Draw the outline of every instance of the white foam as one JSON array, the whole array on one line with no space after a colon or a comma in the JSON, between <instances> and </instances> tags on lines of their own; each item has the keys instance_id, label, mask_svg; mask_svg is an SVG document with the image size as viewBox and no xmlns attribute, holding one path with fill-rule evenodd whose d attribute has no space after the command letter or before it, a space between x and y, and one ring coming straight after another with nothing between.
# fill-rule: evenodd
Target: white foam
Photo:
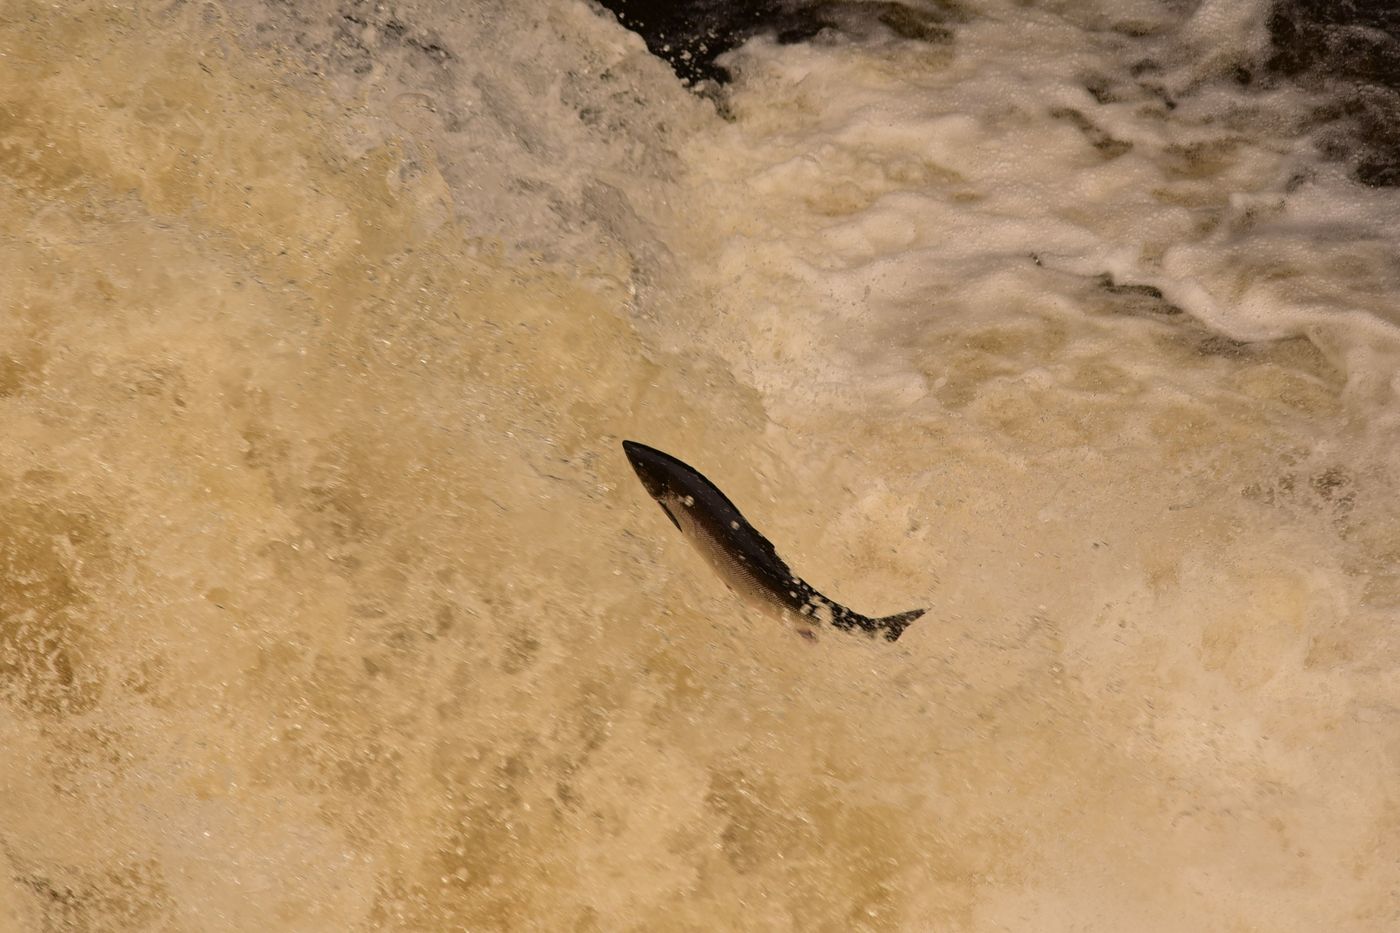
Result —
<instances>
[{"instance_id":1,"label":"white foam","mask_svg":"<svg viewBox=\"0 0 1400 933\"><path fill-rule=\"evenodd\" d=\"M855 327L826 327L829 319L863 319L872 338L886 339L881 320L905 320L910 302L921 302L924 322L982 302L977 283L1010 269L1021 270L1023 300L1031 303L1069 282L1037 272L1027 261L1089 277L1109 273L1118 284L1150 285L1212 329L1241 340L1268 340L1326 329L1342 344L1361 340L1388 366L1397 358L1399 315L1388 298L1400 284L1385 245L1400 235L1396 194L1357 188L1337 166L1323 163L1300 127L1312 99L1298 90L1248 91L1218 76L1222 60L1243 61L1263 43L1263 5L1206 4L1182 22L1167 9L1145 4L1116 18L1156 26L1158 38L1144 39L1080 27L1044 12L992 4L959 30L949 50L890 41L864 48L842 41L785 47L757 38L726 60L739 76L732 98L737 124L688 148L692 183L721 256L724 280L701 279L739 314L764 317L763 335L797 329L810 338L812 358L754 368L752 377L775 395L826 384L849 400L861 372L831 368L841 359L856 367L879 352ZM794 283L767 309L752 307L752 296L775 267ZM763 353L731 343L727 326L717 348L750 361ZM1085 88L1091 75L1106 88L1099 101ZM1158 63L1134 78L1132 65L1145 59Z\"/></svg>"}]
</instances>

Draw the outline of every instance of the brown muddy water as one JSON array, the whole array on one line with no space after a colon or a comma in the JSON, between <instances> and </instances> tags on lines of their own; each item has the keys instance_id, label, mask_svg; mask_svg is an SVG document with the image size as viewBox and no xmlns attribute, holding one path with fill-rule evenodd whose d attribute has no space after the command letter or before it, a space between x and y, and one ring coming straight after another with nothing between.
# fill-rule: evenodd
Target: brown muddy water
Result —
<instances>
[{"instance_id":1,"label":"brown muddy water","mask_svg":"<svg viewBox=\"0 0 1400 933\"><path fill-rule=\"evenodd\" d=\"M0 10L0 929L16 931L681 930L1385 930L1400 921L1400 516L1391 396L1336 332L1313 329L1253 342L1206 328L1154 294L1024 263L932 300L907 289L880 322L788 297L819 286L793 268L844 276L850 255L904 250L868 212L894 188L949 191L950 211L983 198L968 167L909 162L907 152L827 149L815 102L776 84L737 91L728 120L682 89L607 17L579 4L384 11L366 4L7 2ZM639 488L618 445L626 437L676 453L713 478L815 587L870 615L933 606L895 645L831 633L812 645L731 597ZM1070 146L1076 131L1048 118L1041 130ZM1200 173L1168 179L1208 200ZM891 81L873 52L859 74ZM941 76L947 51L916 58Z\"/></svg>"}]
</instances>

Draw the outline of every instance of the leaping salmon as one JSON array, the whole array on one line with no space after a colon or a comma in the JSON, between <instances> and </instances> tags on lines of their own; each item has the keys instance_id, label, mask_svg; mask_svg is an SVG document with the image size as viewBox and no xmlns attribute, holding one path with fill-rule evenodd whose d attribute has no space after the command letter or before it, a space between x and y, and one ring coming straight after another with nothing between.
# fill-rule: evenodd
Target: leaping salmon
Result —
<instances>
[{"instance_id":1,"label":"leaping salmon","mask_svg":"<svg viewBox=\"0 0 1400 933\"><path fill-rule=\"evenodd\" d=\"M794 574L776 552L772 544L750 524L728 498L700 472L664 452L633 441L623 441L623 449L646 491L655 499L670 520L700 552L732 590L751 601L814 622L826 622L843 631L858 630L872 635L879 634L893 643L907 626L928 610L919 609L879 618L863 616L825 597Z\"/></svg>"}]
</instances>

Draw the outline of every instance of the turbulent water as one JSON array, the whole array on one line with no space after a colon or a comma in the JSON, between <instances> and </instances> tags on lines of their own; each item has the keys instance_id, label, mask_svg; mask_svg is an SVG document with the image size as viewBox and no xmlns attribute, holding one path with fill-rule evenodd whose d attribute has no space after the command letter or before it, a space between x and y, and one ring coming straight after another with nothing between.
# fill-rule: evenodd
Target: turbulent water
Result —
<instances>
[{"instance_id":1,"label":"turbulent water","mask_svg":"<svg viewBox=\"0 0 1400 933\"><path fill-rule=\"evenodd\" d=\"M844 5L827 28L787 45L760 31L720 60L733 82L689 90L608 12L578 1L4 2L0 18L0 930L1388 930L1400 923L1400 193L1358 184L1335 142L1335 88L1257 77L1268 52L1267 9L1232 2ZM896 645L831 632L813 644L731 596L635 482L619 444L626 437L675 453L714 479L814 587L866 615L932 606Z\"/></svg>"}]
</instances>

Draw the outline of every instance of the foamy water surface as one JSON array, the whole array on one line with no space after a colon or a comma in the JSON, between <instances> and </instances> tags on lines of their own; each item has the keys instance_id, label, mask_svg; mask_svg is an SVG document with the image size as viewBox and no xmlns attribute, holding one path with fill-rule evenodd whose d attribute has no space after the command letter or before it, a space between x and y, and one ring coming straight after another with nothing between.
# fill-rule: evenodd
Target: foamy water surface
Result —
<instances>
[{"instance_id":1,"label":"foamy water surface","mask_svg":"<svg viewBox=\"0 0 1400 933\"><path fill-rule=\"evenodd\" d=\"M1400 921L1400 566L1397 194L1358 185L1317 146L1319 91L1237 77L1266 44L1263 7L975 3L916 9L952 31L911 39L879 25L787 46L760 35L723 59L735 82L693 94L607 13L579 2L380 5L342 0L42 4L14 0L0 11L0 681L0 930L1386 930ZM675 453L713 478L811 584L868 615L932 607L895 645L831 633L812 645L731 596L640 489L619 447L626 437Z\"/></svg>"}]
</instances>

